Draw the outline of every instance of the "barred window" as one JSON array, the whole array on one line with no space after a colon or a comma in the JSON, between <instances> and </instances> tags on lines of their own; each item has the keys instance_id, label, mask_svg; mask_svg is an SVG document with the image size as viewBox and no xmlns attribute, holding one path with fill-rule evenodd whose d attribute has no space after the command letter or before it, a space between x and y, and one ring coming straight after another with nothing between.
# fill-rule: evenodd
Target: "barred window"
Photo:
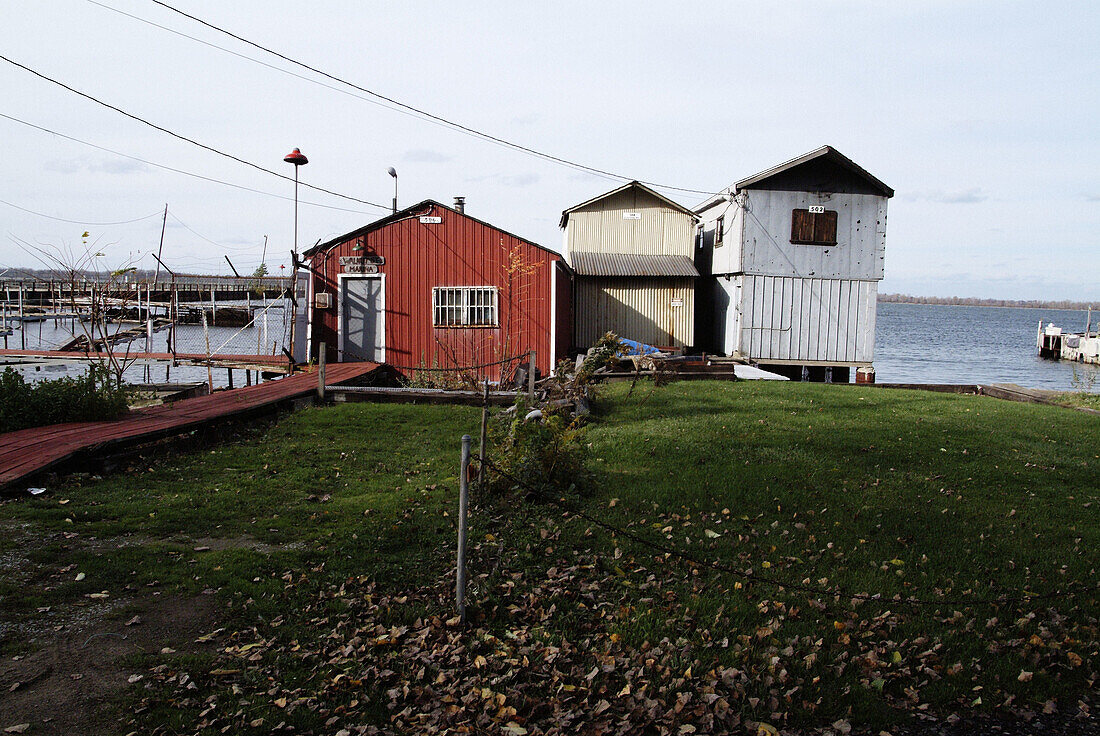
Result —
<instances>
[{"instance_id":1,"label":"barred window","mask_svg":"<svg viewBox=\"0 0 1100 736\"><path fill-rule=\"evenodd\" d=\"M496 287L486 286L476 287L433 287L432 293L433 303L433 325L437 327L471 327L498 326L498 293Z\"/></svg>"}]
</instances>

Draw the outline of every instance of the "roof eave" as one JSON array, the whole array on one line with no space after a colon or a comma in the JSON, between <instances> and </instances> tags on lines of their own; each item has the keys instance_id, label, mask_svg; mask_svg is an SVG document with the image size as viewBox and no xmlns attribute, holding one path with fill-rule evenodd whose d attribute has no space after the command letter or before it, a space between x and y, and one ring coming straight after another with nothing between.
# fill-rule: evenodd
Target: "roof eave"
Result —
<instances>
[{"instance_id":1,"label":"roof eave","mask_svg":"<svg viewBox=\"0 0 1100 736\"><path fill-rule=\"evenodd\" d=\"M640 182L635 180L566 209L562 213L558 228L564 229L567 225L569 214L582 208L619 193L631 187L637 187L671 207L694 218L696 217L695 213L690 209L672 200Z\"/></svg>"},{"instance_id":2,"label":"roof eave","mask_svg":"<svg viewBox=\"0 0 1100 736\"><path fill-rule=\"evenodd\" d=\"M538 248L561 258L562 254L549 248L505 230L441 203L432 199L426 199L416 204L386 216L350 232L314 246L303 252L301 258L307 258L331 248L339 244L382 228L396 221L408 218L426 206L439 207L450 212L467 218L482 225L505 234L531 246Z\"/></svg>"},{"instance_id":3,"label":"roof eave","mask_svg":"<svg viewBox=\"0 0 1100 736\"><path fill-rule=\"evenodd\" d=\"M737 182L733 188L735 192L739 192L771 177L820 157L826 157L870 182L873 186L881 191L884 196L891 199L894 195L894 190L875 177L831 146L826 145L759 173Z\"/></svg>"}]
</instances>

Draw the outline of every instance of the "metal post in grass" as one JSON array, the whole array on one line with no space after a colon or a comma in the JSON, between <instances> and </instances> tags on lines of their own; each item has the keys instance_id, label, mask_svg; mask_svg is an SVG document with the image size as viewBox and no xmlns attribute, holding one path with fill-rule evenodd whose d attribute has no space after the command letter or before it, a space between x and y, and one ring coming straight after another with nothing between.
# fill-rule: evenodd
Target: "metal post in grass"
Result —
<instances>
[{"instance_id":1,"label":"metal post in grass","mask_svg":"<svg viewBox=\"0 0 1100 736\"><path fill-rule=\"evenodd\" d=\"M479 486L483 483L484 476L485 462L487 451L487 427L489 411L489 383L487 378L484 382L483 411L481 419L479 453L478 480Z\"/></svg>"},{"instance_id":2,"label":"metal post in grass","mask_svg":"<svg viewBox=\"0 0 1100 736\"><path fill-rule=\"evenodd\" d=\"M459 476L459 499L458 542L456 568L456 600L458 616L463 624L466 620L465 594L466 582L466 552L467 530L468 492L468 468L472 438L468 434L461 437L460 471Z\"/></svg>"},{"instance_id":3,"label":"metal post in grass","mask_svg":"<svg viewBox=\"0 0 1100 736\"><path fill-rule=\"evenodd\" d=\"M324 402L325 398L326 350L326 343L322 341L318 346L318 376L317 397L319 402Z\"/></svg>"},{"instance_id":4,"label":"metal post in grass","mask_svg":"<svg viewBox=\"0 0 1100 736\"><path fill-rule=\"evenodd\" d=\"M528 370L528 395L529 401L533 406L534 400L535 372L536 351L532 349L529 353Z\"/></svg>"}]
</instances>

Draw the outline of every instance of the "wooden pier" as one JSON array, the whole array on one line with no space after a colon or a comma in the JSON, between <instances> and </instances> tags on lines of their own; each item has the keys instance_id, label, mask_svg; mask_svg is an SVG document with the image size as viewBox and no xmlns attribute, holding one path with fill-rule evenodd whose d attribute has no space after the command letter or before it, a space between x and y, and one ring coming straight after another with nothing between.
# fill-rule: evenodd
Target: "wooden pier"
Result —
<instances>
[{"instance_id":1,"label":"wooden pier","mask_svg":"<svg viewBox=\"0 0 1100 736\"><path fill-rule=\"evenodd\" d=\"M318 378L316 372L300 372L290 376L256 385L132 411L124 418L114 421L71 423L27 429L0 435L0 489L6 489L19 482L69 461L81 459L92 460L145 445L225 420L236 420L271 412L317 392ZM384 368L375 362L333 364L327 367L326 381L344 384L363 380Z\"/></svg>"},{"instance_id":2,"label":"wooden pier","mask_svg":"<svg viewBox=\"0 0 1100 736\"><path fill-rule=\"evenodd\" d=\"M0 349L0 365L38 365L75 363L95 361L109 364L112 358L116 361L137 364L148 364L191 365L257 371L269 373L290 373L294 368L286 355L236 354L170 353L116 351L112 354L101 352Z\"/></svg>"}]
</instances>

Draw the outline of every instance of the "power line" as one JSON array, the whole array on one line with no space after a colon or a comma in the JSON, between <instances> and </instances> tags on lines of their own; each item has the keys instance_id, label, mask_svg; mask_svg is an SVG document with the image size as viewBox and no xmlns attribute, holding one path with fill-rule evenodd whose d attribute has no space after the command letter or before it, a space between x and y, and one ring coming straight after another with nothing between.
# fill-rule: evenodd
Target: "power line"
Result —
<instances>
[{"instance_id":1,"label":"power line","mask_svg":"<svg viewBox=\"0 0 1100 736\"><path fill-rule=\"evenodd\" d=\"M424 119L412 112L354 92L275 65L175 29L93 0L85 0L93 5L197 43L223 52L230 55L256 64L266 68L343 95L419 120ZM449 127L435 121L427 121L445 127Z\"/></svg>"},{"instance_id":2,"label":"power line","mask_svg":"<svg viewBox=\"0 0 1100 736\"><path fill-rule=\"evenodd\" d=\"M261 246L259 244L252 246L232 246L217 242L203 235L192 228L174 213L169 211L169 216L173 218L177 223L201 239L219 248L238 252L239 253L250 253Z\"/></svg>"},{"instance_id":3,"label":"power line","mask_svg":"<svg viewBox=\"0 0 1100 736\"><path fill-rule=\"evenodd\" d=\"M0 203L4 204L18 210L44 218L61 222L83 225L97 226L121 225L134 223L162 215L159 211L148 215L130 220L113 222L92 222L80 220L75 220L57 217L25 208L5 200L0 199Z\"/></svg>"},{"instance_id":4,"label":"power line","mask_svg":"<svg viewBox=\"0 0 1100 736\"><path fill-rule=\"evenodd\" d=\"M419 116L481 139L556 163L603 177L624 181L634 181L632 177L589 166L516 143L434 114L329 73L264 46L174 7L161 0L151 0L156 4L222 34L295 65L340 83ZM716 192L681 187L639 180L643 184L656 188L695 194L712 195Z\"/></svg>"},{"instance_id":5,"label":"power line","mask_svg":"<svg viewBox=\"0 0 1100 736\"><path fill-rule=\"evenodd\" d=\"M242 158L207 145L147 120L70 86L0 54L0 59L29 73L86 99L168 135L241 164L288 181L295 181L295 179ZM373 202L343 194L301 181L302 186L334 196L385 210L390 208Z\"/></svg>"},{"instance_id":6,"label":"power line","mask_svg":"<svg viewBox=\"0 0 1100 736\"><path fill-rule=\"evenodd\" d=\"M49 134L98 150L168 171L199 179L205 181L287 201L294 201L291 197L257 189L165 165L82 140L59 132L0 112L0 117ZM362 214L369 214L361 210L341 207L314 202L299 200L299 204L346 212ZM390 211L387 206L385 210Z\"/></svg>"}]
</instances>

